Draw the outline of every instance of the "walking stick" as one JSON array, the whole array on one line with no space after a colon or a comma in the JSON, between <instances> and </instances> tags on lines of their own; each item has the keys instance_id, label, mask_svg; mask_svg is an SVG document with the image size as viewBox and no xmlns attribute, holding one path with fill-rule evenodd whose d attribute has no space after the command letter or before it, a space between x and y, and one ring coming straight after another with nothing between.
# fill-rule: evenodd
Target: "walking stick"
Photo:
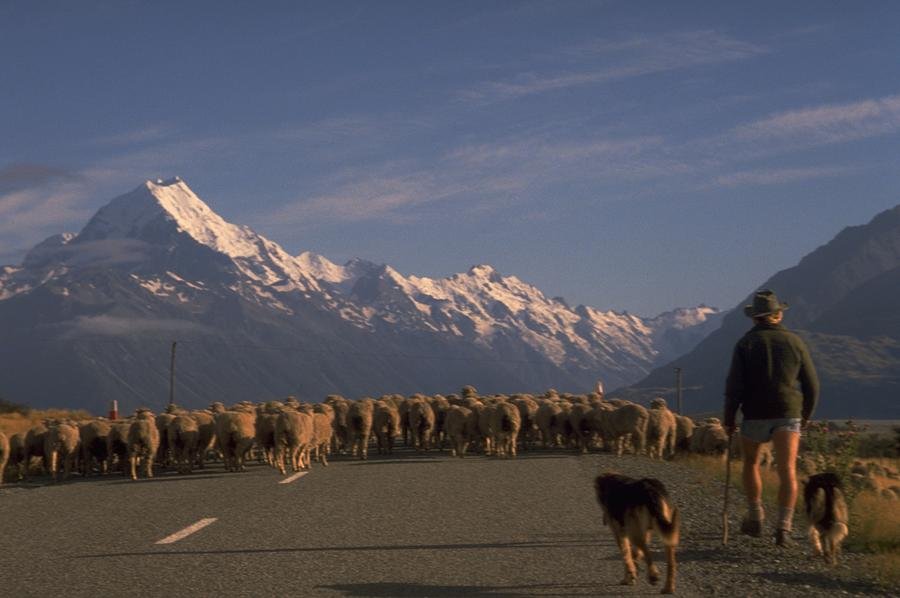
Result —
<instances>
[{"instance_id":1,"label":"walking stick","mask_svg":"<svg viewBox=\"0 0 900 598\"><path fill-rule=\"evenodd\" d=\"M731 471L730 462L732 455L732 439L733 433L728 434L728 443L725 462L726 466L725 478L724 499L722 518L723 533L722 540L722 544L727 546L728 540L728 508L730 488Z\"/></svg>"}]
</instances>

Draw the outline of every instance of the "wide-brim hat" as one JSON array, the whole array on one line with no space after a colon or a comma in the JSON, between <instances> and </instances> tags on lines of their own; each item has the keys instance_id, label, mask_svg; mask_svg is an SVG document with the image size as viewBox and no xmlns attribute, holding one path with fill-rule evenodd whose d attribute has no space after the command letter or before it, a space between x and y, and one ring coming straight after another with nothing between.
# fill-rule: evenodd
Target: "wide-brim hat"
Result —
<instances>
[{"instance_id":1,"label":"wide-brim hat","mask_svg":"<svg viewBox=\"0 0 900 598\"><path fill-rule=\"evenodd\" d=\"M745 315L752 318L764 316L788 309L790 305L780 302L774 292L767 289L758 291L754 296L752 304L743 306Z\"/></svg>"}]
</instances>

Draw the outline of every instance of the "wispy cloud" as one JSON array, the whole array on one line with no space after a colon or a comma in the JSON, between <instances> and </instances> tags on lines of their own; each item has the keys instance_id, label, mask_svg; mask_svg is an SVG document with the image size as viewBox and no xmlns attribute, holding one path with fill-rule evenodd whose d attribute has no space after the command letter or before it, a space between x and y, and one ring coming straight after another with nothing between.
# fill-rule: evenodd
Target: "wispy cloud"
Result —
<instances>
[{"instance_id":1,"label":"wispy cloud","mask_svg":"<svg viewBox=\"0 0 900 598\"><path fill-rule=\"evenodd\" d=\"M466 101L486 103L508 100L550 91L596 84L664 72L747 59L766 53L768 49L762 46L730 37L714 31L699 31L653 36L637 36L621 40L599 40L567 48L548 58L552 66L545 70L553 72L523 72L511 78L487 82L459 93L459 98Z\"/></svg>"},{"instance_id":2,"label":"wispy cloud","mask_svg":"<svg viewBox=\"0 0 900 598\"><path fill-rule=\"evenodd\" d=\"M159 123L96 138L89 142L96 145L109 146L127 146L157 142L171 137L176 133L176 129L171 125L163 123Z\"/></svg>"},{"instance_id":3,"label":"wispy cloud","mask_svg":"<svg viewBox=\"0 0 900 598\"><path fill-rule=\"evenodd\" d=\"M735 187L749 185L774 185L790 183L808 180L813 180L843 176L857 172L856 168L844 166L830 166L829 167L783 168L747 170L728 173L716 177L713 186L724 187Z\"/></svg>"},{"instance_id":4,"label":"wispy cloud","mask_svg":"<svg viewBox=\"0 0 900 598\"><path fill-rule=\"evenodd\" d=\"M73 178L73 174L64 169L44 164L28 163L14 163L0 169L0 192L7 192L15 190L41 186L54 182Z\"/></svg>"},{"instance_id":5,"label":"wispy cloud","mask_svg":"<svg viewBox=\"0 0 900 598\"><path fill-rule=\"evenodd\" d=\"M782 140L816 144L836 143L900 132L900 94L879 98L868 99L850 103L825 105L781 112L738 127L733 130L734 135L740 140Z\"/></svg>"}]
</instances>

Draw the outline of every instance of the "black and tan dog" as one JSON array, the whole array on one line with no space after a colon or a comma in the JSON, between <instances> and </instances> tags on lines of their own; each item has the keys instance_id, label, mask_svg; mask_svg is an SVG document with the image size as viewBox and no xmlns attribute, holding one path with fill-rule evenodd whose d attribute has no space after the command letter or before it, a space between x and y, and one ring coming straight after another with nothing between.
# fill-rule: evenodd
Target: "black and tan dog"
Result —
<instances>
[{"instance_id":1,"label":"black and tan dog","mask_svg":"<svg viewBox=\"0 0 900 598\"><path fill-rule=\"evenodd\" d=\"M811 476L805 484L804 493L805 509L809 526L809 535L815 554L823 556L828 564L835 565L840 554L842 540L849 534L848 521L848 510L844 497L840 478L835 473L822 473Z\"/></svg>"},{"instance_id":2,"label":"black and tan dog","mask_svg":"<svg viewBox=\"0 0 900 598\"><path fill-rule=\"evenodd\" d=\"M667 563L667 574L662 593L667 594L674 593L676 570L675 551L679 541L680 517L677 508L671 505L666 489L660 481L651 478L635 479L615 473L606 473L595 478L597 499L603 511L603 522L611 528L624 559L625 576L621 583L628 586L636 583L637 573L634 560L643 557L647 563L649 583L654 584L659 581L660 573L652 561L649 546L653 529L658 533L665 547Z\"/></svg>"}]
</instances>

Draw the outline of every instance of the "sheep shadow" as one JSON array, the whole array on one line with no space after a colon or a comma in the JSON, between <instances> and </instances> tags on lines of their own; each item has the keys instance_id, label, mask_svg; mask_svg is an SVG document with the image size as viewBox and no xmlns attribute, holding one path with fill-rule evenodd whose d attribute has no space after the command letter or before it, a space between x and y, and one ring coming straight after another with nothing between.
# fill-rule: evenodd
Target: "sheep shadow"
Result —
<instances>
[{"instance_id":1,"label":"sheep shadow","mask_svg":"<svg viewBox=\"0 0 900 598\"><path fill-rule=\"evenodd\" d=\"M413 583L401 583L381 582L373 583L320 585L314 588L335 591L349 597L369 597L374 598L404 596L454 597L465 596L469 598L522 598L530 596L556 596L560 597L577 596L621 596L621 590L602 592L596 586L588 584L534 584L515 586L460 585L440 585Z\"/></svg>"}]
</instances>

